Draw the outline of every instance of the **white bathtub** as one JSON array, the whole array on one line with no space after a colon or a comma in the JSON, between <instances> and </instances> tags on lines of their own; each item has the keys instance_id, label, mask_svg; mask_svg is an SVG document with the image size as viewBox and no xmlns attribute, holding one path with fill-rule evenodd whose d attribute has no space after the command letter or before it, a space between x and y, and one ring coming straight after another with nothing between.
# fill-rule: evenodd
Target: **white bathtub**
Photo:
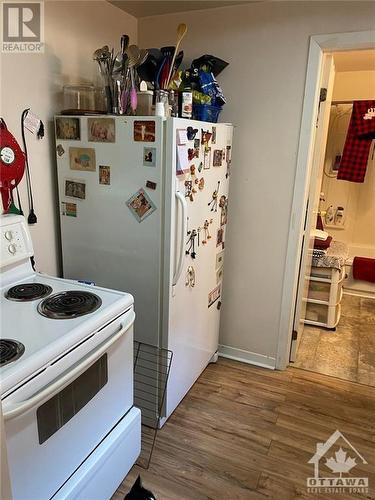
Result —
<instances>
[{"instance_id":1,"label":"white bathtub","mask_svg":"<svg viewBox=\"0 0 375 500\"><path fill-rule=\"evenodd\" d=\"M365 246L360 246L349 246L349 257L346 263L346 272L347 276L343 283L344 292L349 295L357 295L371 298L375 298L375 283L371 283L366 281L356 280L353 277L352 270L352 266L353 260L355 256L360 257L364 257L371 258L375 259L375 247Z\"/></svg>"}]
</instances>

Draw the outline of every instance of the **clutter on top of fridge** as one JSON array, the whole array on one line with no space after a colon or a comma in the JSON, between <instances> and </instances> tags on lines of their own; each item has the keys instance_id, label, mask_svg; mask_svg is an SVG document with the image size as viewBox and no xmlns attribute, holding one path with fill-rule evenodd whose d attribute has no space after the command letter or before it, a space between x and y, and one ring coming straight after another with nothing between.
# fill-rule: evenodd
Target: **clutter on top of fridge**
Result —
<instances>
[{"instance_id":1,"label":"clutter on top of fridge","mask_svg":"<svg viewBox=\"0 0 375 500\"><path fill-rule=\"evenodd\" d=\"M108 114L149 116L150 115L191 118L203 121L216 122L226 100L215 77L229 64L213 55L205 54L192 62L189 68L181 69L185 53L179 47L187 31L187 26L183 23L177 26L176 45L144 49L130 43L129 35L124 34L121 38L119 51L106 45L94 51L93 60L97 62L102 81L102 95L105 99L105 109ZM94 96L95 87L86 85L68 85L64 89L65 114L94 114L103 111L103 105L98 103Z\"/></svg>"}]
</instances>

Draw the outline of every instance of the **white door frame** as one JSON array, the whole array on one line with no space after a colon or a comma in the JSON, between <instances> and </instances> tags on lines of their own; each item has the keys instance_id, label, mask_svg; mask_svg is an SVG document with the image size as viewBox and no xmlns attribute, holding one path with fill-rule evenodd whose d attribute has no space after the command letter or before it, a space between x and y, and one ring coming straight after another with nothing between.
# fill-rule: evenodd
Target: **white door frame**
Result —
<instances>
[{"instance_id":1,"label":"white door frame","mask_svg":"<svg viewBox=\"0 0 375 500\"><path fill-rule=\"evenodd\" d=\"M315 139L315 128L318 112L323 55L327 52L367 49L375 49L375 30L312 36L310 40L303 108L295 179L290 221L287 252L283 285L280 317L277 355L276 360L276 368L282 370L288 366L294 314L299 272L299 263L302 246L303 227L309 190L311 166L312 157Z\"/></svg>"}]
</instances>

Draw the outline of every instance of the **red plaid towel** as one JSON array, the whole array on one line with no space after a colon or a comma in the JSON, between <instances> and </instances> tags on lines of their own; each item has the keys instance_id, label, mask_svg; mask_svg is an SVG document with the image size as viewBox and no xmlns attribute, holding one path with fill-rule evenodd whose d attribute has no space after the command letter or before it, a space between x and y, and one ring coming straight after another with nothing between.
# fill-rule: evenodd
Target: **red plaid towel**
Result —
<instances>
[{"instance_id":1,"label":"red plaid towel","mask_svg":"<svg viewBox=\"0 0 375 500\"><path fill-rule=\"evenodd\" d=\"M375 100L370 100L366 101L355 101L353 104L353 109L342 157L337 177L337 179L360 183L364 182L371 143L375 136Z\"/></svg>"}]
</instances>

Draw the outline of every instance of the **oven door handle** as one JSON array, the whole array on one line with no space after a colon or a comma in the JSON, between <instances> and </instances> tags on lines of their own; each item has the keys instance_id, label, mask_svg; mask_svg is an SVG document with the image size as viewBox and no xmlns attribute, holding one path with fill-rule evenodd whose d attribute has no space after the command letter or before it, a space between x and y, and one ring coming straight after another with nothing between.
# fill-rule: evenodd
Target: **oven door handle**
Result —
<instances>
[{"instance_id":1,"label":"oven door handle","mask_svg":"<svg viewBox=\"0 0 375 500\"><path fill-rule=\"evenodd\" d=\"M134 311L132 311L132 316L131 321L127 321L125 326L121 323L120 330L116 333L107 341L80 364L65 375L49 385L45 388L30 398L17 404L8 403L4 402L2 407L4 420L9 420L16 417L37 405L45 399L52 396L67 385L74 379L76 378L92 364L114 344L130 327L134 321L135 317Z\"/></svg>"}]
</instances>

